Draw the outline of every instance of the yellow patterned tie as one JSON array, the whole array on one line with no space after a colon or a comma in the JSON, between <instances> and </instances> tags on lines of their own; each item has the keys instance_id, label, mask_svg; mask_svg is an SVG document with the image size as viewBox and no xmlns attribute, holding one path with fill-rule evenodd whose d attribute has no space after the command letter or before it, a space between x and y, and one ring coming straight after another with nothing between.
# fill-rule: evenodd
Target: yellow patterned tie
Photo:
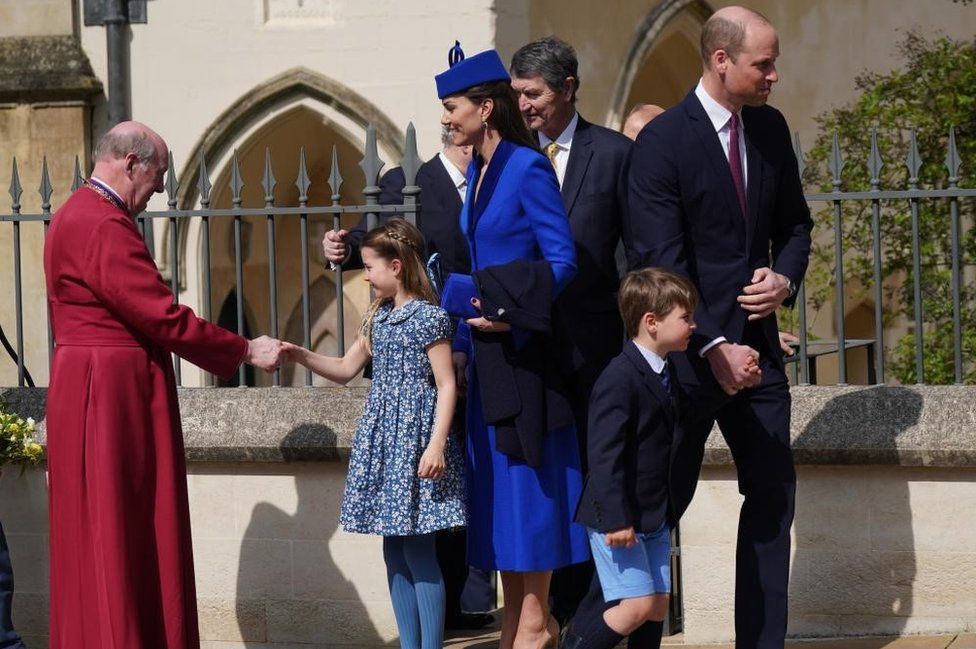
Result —
<instances>
[{"instance_id":1,"label":"yellow patterned tie","mask_svg":"<svg viewBox=\"0 0 976 649\"><path fill-rule=\"evenodd\" d=\"M559 152L560 146L555 142L550 142L545 148L545 152L553 167L555 170L557 168L556 161L556 157L558 150Z\"/></svg>"}]
</instances>

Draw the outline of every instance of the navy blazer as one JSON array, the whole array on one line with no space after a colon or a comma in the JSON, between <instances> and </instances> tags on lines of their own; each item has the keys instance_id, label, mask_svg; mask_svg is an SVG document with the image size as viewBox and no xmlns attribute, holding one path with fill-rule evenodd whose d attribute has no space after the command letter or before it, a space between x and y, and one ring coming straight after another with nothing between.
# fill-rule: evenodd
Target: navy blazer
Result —
<instances>
[{"instance_id":1,"label":"navy blazer","mask_svg":"<svg viewBox=\"0 0 976 649\"><path fill-rule=\"evenodd\" d=\"M616 294L619 283L615 254L621 235L627 200L626 181L627 164L632 142L616 131L591 124L579 116L572 142L567 167L561 189L562 200L569 220L577 255L577 274L560 297L556 307L568 307L574 316L610 312L617 315Z\"/></svg>"},{"instance_id":2,"label":"navy blazer","mask_svg":"<svg viewBox=\"0 0 976 649\"><path fill-rule=\"evenodd\" d=\"M588 473L574 520L604 533L632 526L638 532L653 533L667 520L672 523L669 486L672 460L672 442L677 419L678 381L671 381L674 398L668 394L660 378L632 341L625 344L622 352L610 362L595 384L590 401L587 448Z\"/></svg>"},{"instance_id":3,"label":"navy blazer","mask_svg":"<svg viewBox=\"0 0 976 649\"><path fill-rule=\"evenodd\" d=\"M470 273L471 267L468 245L459 226L458 217L462 207L462 202L455 185L438 156L434 156L419 168L415 182L422 189L419 197L420 207L417 224L425 239L428 256L439 252L443 273ZM402 190L405 185L405 177L401 167L394 167L382 176L379 182L381 190L379 201L380 205L403 204ZM366 232L365 215L356 226L350 230L347 240L352 250L345 268L359 268L362 264L358 248ZM380 215L380 223L390 216Z\"/></svg>"},{"instance_id":4,"label":"navy blazer","mask_svg":"<svg viewBox=\"0 0 976 649\"><path fill-rule=\"evenodd\" d=\"M781 113L770 106L742 108L747 167L747 214L742 216L727 159L713 125L693 90L683 101L648 124L639 135L633 148L629 179L629 229L632 239L629 262L634 267L658 266L673 269L691 278L702 296L694 316L697 326L687 354L697 356L700 348L722 335L732 342L742 342L748 315L735 300L750 282L754 270L767 265L799 285L806 270L811 242L812 220L804 197L787 125ZM760 320L761 334L769 349L765 350L782 369L775 314Z\"/></svg>"}]
</instances>

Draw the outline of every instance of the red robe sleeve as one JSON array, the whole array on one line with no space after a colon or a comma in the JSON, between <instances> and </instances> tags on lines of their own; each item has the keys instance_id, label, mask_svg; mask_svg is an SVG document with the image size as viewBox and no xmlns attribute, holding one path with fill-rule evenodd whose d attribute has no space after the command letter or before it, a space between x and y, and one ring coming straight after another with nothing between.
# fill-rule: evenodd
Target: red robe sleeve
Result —
<instances>
[{"instance_id":1,"label":"red robe sleeve","mask_svg":"<svg viewBox=\"0 0 976 649\"><path fill-rule=\"evenodd\" d=\"M237 370L249 347L245 338L200 318L187 306L174 304L172 292L163 280L134 223L128 216L120 213L105 219L91 232L87 243L84 264L84 280L93 293L120 321L169 352L221 377L229 377Z\"/></svg>"}]
</instances>

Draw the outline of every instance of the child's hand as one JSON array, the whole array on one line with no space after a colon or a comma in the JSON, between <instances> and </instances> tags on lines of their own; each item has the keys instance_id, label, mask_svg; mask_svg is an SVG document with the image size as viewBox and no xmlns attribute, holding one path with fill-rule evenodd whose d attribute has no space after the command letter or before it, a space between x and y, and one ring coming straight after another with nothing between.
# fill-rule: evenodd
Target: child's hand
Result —
<instances>
[{"instance_id":1,"label":"child's hand","mask_svg":"<svg viewBox=\"0 0 976 649\"><path fill-rule=\"evenodd\" d=\"M635 532L633 527L629 527L604 534L606 546L613 547L624 547L629 548L636 544L637 541Z\"/></svg>"},{"instance_id":2,"label":"child's hand","mask_svg":"<svg viewBox=\"0 0 976 649\"><path fill-rule=\"evenodd\" d=\"M443 475L445 467L445 462L443 449L432 444L427 447L420 460L417 475L421 478L437 480Z\"/></svg>"},{"instance_id":3,"label":"child's hand","mask_svg":"<svg viewBox=\"0 0 976 649\"><path fill-rule=\"evenodd\" d=\"M303 354L306 350L302 347L286 341L281 341L281 357L284 362L293 363L300 363Z\"/></svg>"}]
</instances>

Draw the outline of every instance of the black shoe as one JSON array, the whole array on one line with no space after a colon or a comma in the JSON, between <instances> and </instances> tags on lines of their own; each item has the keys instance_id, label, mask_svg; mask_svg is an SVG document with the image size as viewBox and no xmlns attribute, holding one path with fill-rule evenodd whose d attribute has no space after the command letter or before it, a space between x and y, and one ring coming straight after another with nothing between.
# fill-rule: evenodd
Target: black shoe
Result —
<instances>
[{"instance_id":1,"label":"black shoe","mask_svg":"<svg viewBox=\"0 0 976 649\"><path fill-rule=\"evenodd\" d=\"M448 616L445 620L445 628L451 630L478 630L490 625L495 621L494 616L489 613L476 613L460 612L460 613Z\"/></svg>"}]
</instances>

